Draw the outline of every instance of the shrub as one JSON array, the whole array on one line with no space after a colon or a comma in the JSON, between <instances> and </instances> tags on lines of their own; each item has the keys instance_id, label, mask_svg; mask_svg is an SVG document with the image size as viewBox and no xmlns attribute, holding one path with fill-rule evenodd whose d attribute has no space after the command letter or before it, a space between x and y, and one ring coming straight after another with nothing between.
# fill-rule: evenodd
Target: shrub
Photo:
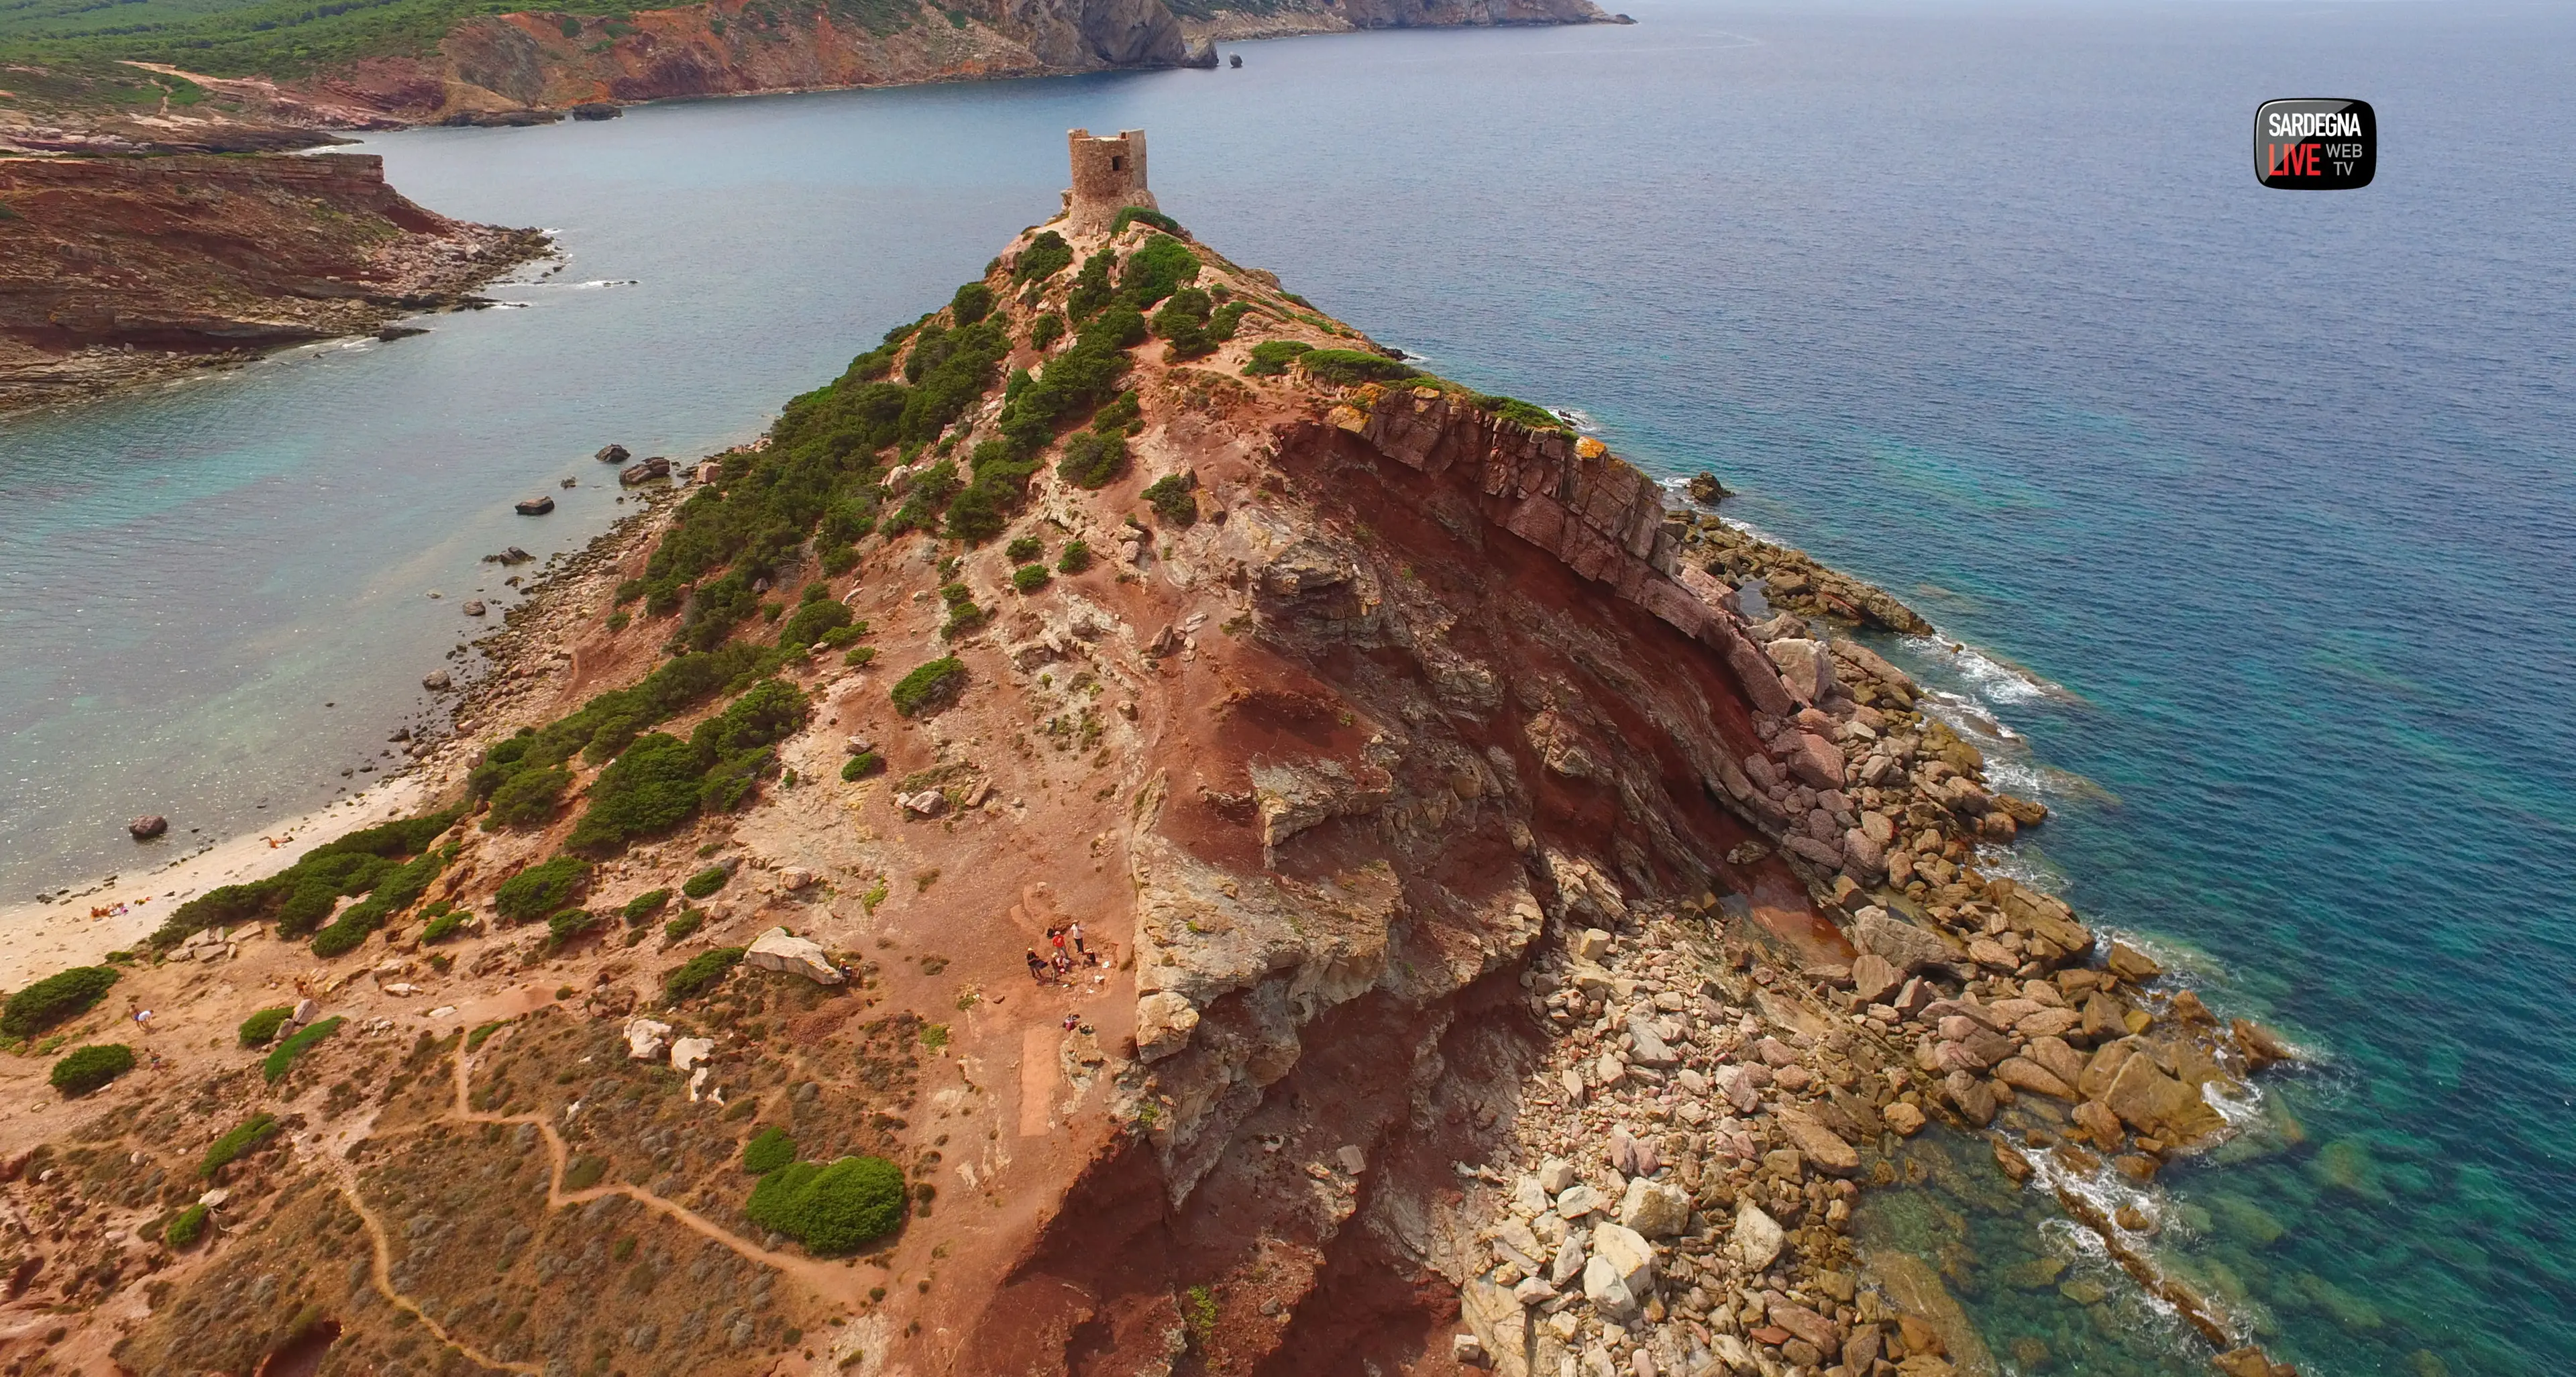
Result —
<instances>
[{"instance_id":1,"label":"shrub","mask_svg":"<svg viewBox=\"0 0 2576 1377\"><path fill-rule=\"evenodd\" d=\"M549 948L560 948L604 925L604 917L579 909L571 909L551 916L548 920L549 935L547 944Z\"/></svg>"},{"instance_id":2,"label":"shrub","mask_svg":"<svg viewBox=\"0 0 2576 1377\"><path fill-rule=\"evenodd\" d=\"M989 612L969 601L954 608L950 617L940 628L941 638L951 640L966 635L981 627L989 618Z\"/></svg>"},{"instance_id":3,"label":"shrub","mask_svg":"<svg viewBox=\"0 0 2576 1377\"><path fill-rule=\"evenodd\" d=\"M212 1179L221 1168L253 1150L277 1133L278 1124L274 1114L260 1113L225 1133L209 1146L201 1160L199 1174L201 1178Z\"/></svg>"},{"instance_id":4,"label":"shrub","mask_svg":"<svg viewBox=\"0 0 2576 1377\"><path fill-rule=\"evenodd\" d=\"M1185 473L1168 475L1145 488L1140 496L1153 507L1166 524L1184 528L1193 525L1198 515L1194 495L1195 478Z\"/></svg>"},{"instance_id":5,"label":"shrub","mask_svg":"<svg viewBox=\"0 0 2576 1377\"><path fill-rule=\"evenodd\" d=\"M1200 270L1199 260L1181 241L1166 234L1158 234L1130 254L1122 265L1120 276L1121 291L1138 309L1155 304L1196 279Z\"/></svg>"},{"instance_id":6,"label":"shrub","mask_svg":"<svg viewBox=\"0 0 2576 1377\"><path fill-rule=\"evenodd\" d=\"M1058 473L1065 481L1079 488L1097 490L1122 477L1128 467L1128 452L1124 439L1085 430L1066 439Z\"/></svg>"},{"instance_id":7,"label":"shrub","mask_svg":"<svg viewBox=\"0 0 2576 1377\"><path fill-rule=\"evenodd\" d=\"M1297 366L1309 376L1323 382L1344 386L1373 381L1394 381L1414 377L1419 371L1399 361L1366 351L1339 349L1310 349L1297 356Z\"/></svg>"},{"instance_id":8,"label":"shrub","mask_svg":"<svg viewBox=\"0 0 2576 1377\"><path fill-rule=\"evenodd\" d=\"M1248 376L1277 376L1285 373L1289 364L1302 355L1311 351L1313 346L1296 340L1267 340L1254 345L1249 359L1242 371Z\"/></svg>"},{"instance_id":9,"label":"shrub","mask_svg":"<svg viewBox=\"0 0 2576 1377\"><path fill-rule=\"evenodd\" d=\"M308 1048L330 1037L345 1020L336 1015L303 1028L278 1045L263 1062L263 1074L266 1081L273 1083L284 1076L299 1056Z\"/></svg>"},{"instance_id":10,"label":"shrub","mask_svg":"<svg viewBox=\"0 0 2576 1377\"><path fill-rule=\"evenodd\" d=\"M601 773L591 787L588 807L565 840L566 849L597 855L611 854L634 838L661 832L689 818L696 810L702 769L697 752L688 743L658 731L638 739Z\"/></svg>"},{"instance_id":11,"label":"shrub","mask_svg":"<svg viewBox=\"0 0 2576 1377\"><path fill-rule=\"evenodd\" d=\"M1066 332L1065 320L1059 315L1049 312L1040 314L1032 319L1029 330L1029 344L1032 349L1042 352L1051 347Z\"/></svg>"},{"instance_id":12,"label":"shrub","mask_svg":"<svg viewBox=\"0 0 2576 1377\"><path fill-rule=\"evenodd\" d=\"M96 1005L120 975L108 966L73 967L42 979L13 994L0 1011L0 1032L15 1037L28 1038L84 1013Z\"/></svg>"},{"instance_id":13,"label":"shrub","mask_svg":"<svg viewBox=\"0 0 2576 1377\"><path fill-rule=\"evenodd\" d=\"M774 763L774 751L764 748L722 759L702 777L697 806L702 813L723 814L739 809L752 794L758 778L769 771Z\"/></svg>"},{"instance_id":14,"label":"shrub","mask_svg":"<svg viewBox=\"0 0 2576 1377\"><path fill-rule=\"evenodd\" d=\"M968 676L964 663L952 655L928 662L911 671L890 690L890 697L895 710L902 716L910 717L936 711L954 702L966 686Z\"/></svg>"},{"instance_id":15,"label":"shrub","mask_svg":"<svg viewBox=\"0 0 2576 1377\"><path fill-rule=\"evenodd\" d=\"M690 876L682 884L682 893L690 899L705 899L723 887L730 878L732 871L724 866L716 864Z\"/></svg>"},{"instance_id":16,"label":"shrub","mask_svg":"<svg viewBox=\"0 0 2576 1377\"><path fill-rule=\"evenodd\" d=\"M742 959L745 949L740 947L710 948L665 975L665 1002L676 1005L716 984Z\"/></svg>"},{"instance_id":17,"label":"shrub","mask_svg":"<svg viewBox=\"0 0 2576 1377\"><path fill-rule=\"evenodd\" d=\"M983 320L991 313L995 296L991 287L980 281L961 285L952 297L951 308L956 324L962 327L975 325Z\"/></svg>"},{"instance_id":18,"label":"shrub","mask_svg":"<svg viewBox=\"0 0 2576 1377\"><path fill-rule=\"evenodd\" d=\"M877 654L876 647L861 646L850 650L843 658L844 665L855 668L870 665Z\"/></svg>"},{"instance_id":19,"label":"shrub","mask_svg":"<svg viewBox=\"0 0 2576 1377\"><path fill-rule=\"evenodd\" d=\"M1038 536L1025 535L1014 539L1005 546L1005 556L1014 563L1024 563L1039 558L1043 552L1043 542Z\"/></svg>"},{"instance_id":20,"label":"shrub","mask_svg":"<svg viewBox=\"0 0 2576 1377\"><path fill-rule=\"evenodd\" d=\"M1115 265L1115 253L1102 249L1086 259L1067 295L1067 314L1074 321L1083 321L1096 314L1113 297L1110 274Z\"/></svg>"},{"instance_id":21,"label":"shrub","mask_svg":"<svg viewBox=\"0 0 2576 1377\"><path fill-rule=\"evenodd\" d=\"M830 1255L849 1252L898 1228L906 1214L907 1194L901 1169L882 1157L843 1157L827 1165L806 1162L792 1163L762 1176L744 1207L747 1216L757 1224L801 1241L813 1254Z\"/></svg>"},{"instance_id":22,"label":"shrub","mask_svg":"<svg viewBox=\"0 0 2576 1377\"><path fill-rule=\"evenodd\" d=\"M664 924L664 932L667 940L673 942L681 941L695 932L702 926L705 914L703 910L688 908Z\"/></svg>"},{"instance_id":23,"label":"shrub","mask_svg":"<svg viewBox=\"0 0 2576 1377\"><path fill-rule=\"evenodd\" d=\"M339 896L365 894L406 870L396 861L424 850L462 814L461 808L365 828L321 845L279 874L250 884L221 886L181 905L151 938L154 947L167 949L199 929L274 919L280 937L301 936L329 916ZM477 798L488 794L514 766L504 763L497 772L477 769ZM432 865L426 878L414 875L423 891L437 871ZM418 897L418 889L399 900L404 906Z\"/></svg>"},{"instance_id":24,"label":"shrub","mask_svg":"<svg viewBox=\"0 0 2576 1377\"><path fill-rule=\"evenodd\" d=\"M238 1026L237 1033L239 1044L244 1047L265 1046L272 1040L283 1023L292 1016L292 1006L274 1006L256 1012Z\"/></svg>"},{"instance_id":25,"label":"shrub","mask_svg":"<svg viewBox=\"0 0 2576 1377\"><path fill-rule=\"evenodd\" d=\"M573 778L568 770L559 767L548 769L530 769L517 772L493 791L484 827L495 831L501 826L541 824L553 815Z\"/></svg>"},{"instance_id":26,"label":"shrub","mask_svg":"<svg viewBox=\"0 0 2576 1377\"><path fill-rule=\"evenodd\" d=\"M669 888L660 888L635 896L622 907L621 914L628 927L642 927L667 905L673 893Z\"/></svg>"},{"instance_id":27,"label":"shrub","mask_svg":"<svg viewBox=\"0 0 2576 1377\"><path fill-rule=\"evenodd\" d=\"M170 1220L164 1231L164 1241L174 1249L184 1249L197 1242L206 1229L210 1211L208 1205L195 1202Z\"/></svg>"},{"instance_id":28,"label":"shrub","mask_svg":"<svg viewBox=\"0 0 2576 1377\"><path fill-rule=\"evenodd\" d=\"M853 757L846 762L841 772L841 779L846 782L853 782L881 770L884 766L883 758L877 752L869 751Z\"/></svg>"},{"instance_id":29,"label":"shrub","mask_svg":"<svg viewBox=\"0 0 2576 1377\"><path fill-rule=\"evenodd\" d=\"M565 1168L562 1189L568 1192L585 1190L599 1183L605 1176L611 1163L606 1158L593 1155L578 1155L569 1160Z\"/></svg>"},{"instance_id":30,"label":"shrub","mask_svg":"<svg viewBox=\"0 0 2576 1377\"><path fill-rule=\"evenodd\" d=\"M1049 582L1051 575L1045 564L1031 563L1020 566L1013 572L1012 581L1014 588L1023 595L1033 594Z\"/></svg>"},{"instance_id":31,"label":"shrub","mask_svg":"<svg viewBox=\"0 0 2576 1377\"><path fill-rule=\"evenodd\" d=\"M781 649L802 650L824 640L829 633L848 627L855 620L848 607L827 597L820 600L806 600L782 625L776 643Z\"/></svg>"},{"instance_id":32,"label":"shrub","mask_svg":"<svg viewBox=\"0 0 2576 1377\"><path fill-rule=\"evenodd\" d=\"M468 922L468 915L463 912L450 912L433 917L423 928L420 939L423 945L435 945L455 935Z\"/></svg>"},{"instance_id":33,"label":"shrub","mask_svg":"<svg viewBox=\"0 0 2576 1377\"><path fill-rule=\"evenodd\" d=\"M860 556L855 544L844 543L827 546L820 551L819 561L822 572L827 576L837 577L846 573L858 563Z\"/></svg>"},{"instance_id":34,"label":"shrub","mask_svg":"<svg viewBox=\"0 0 2576 1377\"><path fill-rule=\"evenodd\" d=\"M742 1155L744 1171L757 1175L764 1175L792 1163L796 1159L797 1145L793 1137L780 1127L771 1126L764 1129L745 1145Z\"/></svg>"},{"instance_id":35,"label":"shrub","mask_svg":"<svg viewBox=\"0 0 2576 1377\"><path fill-rule=\"evenodd\" d=\"M523 870L505 880L494 892L495 911L504 922L515 923L531 922L557 912L572 902L585 887L593 870L589 862L573 856L560 856Z\"/></svg>"},{"instance_id":36,"label":"shrub","mask_svg":"<svg viewBox=\"0 0 2576 1377\"><path fill-rule=\"evenodd\" d=\"M1095 413L1090 429L1102 435L1133 434L1141 432L1141 401L1138 393L1131 389L1120 393Z\"/></svg>"},{"instance_id":37,"label":"shrub","mask_svg":"<svg viewBox=\"0 0 2576 1377\"><path fill-rule=\"evenodd\" d=\"M54 1088L67 1097L80 1097L101 1088L132 1069L136 1060L131 1048L123 1044L90 1044L81 1046L58 1060L50 1072L50 1081Z\"/></svg>"},{"instance_id":38,"label":"shrub","mask_svg":"<svg viewBox=\"0 0 2576 1377\"><path fill-rule=\"evenodd\" d=\"M1067 241L1054 230L1039 233L1015 259L1012 276L1014 282L1023 283L1047 279L1071 265L1075 254Z\"/></svg>"},{"instance_id":39,"label":"shrub","mask_svg":"<svg viewBox=\"0 0 2576 1377\"><path fill-rule=\"evenodd\" d=\"M1111 232L1113 237L1124 232L1131 224L1141 221L1169 233L1176 234L1181 232L1181 226L1176 220L1156 210L1139 206L1127 206L1120 209L1113 220Z\"/></svg>"},{"instance_id":40,"label":"shrub","mask_svg":"<svg viewBox=\"0 0 2576 1377\"><path fill-rule=\"evenodd\" d=\"M1092 551L1085 541L1076 540L1067 542L1056 565L1058 572L1068 575L1079 575L1088 569L1092 561Z\"/></svg>"},{"instance_id":41,"label":"shrub","mask_svg":"<svg viewBox=\"0 0 2576 1377\"><path fill-rule=\"evenodd\" d=\"M1481 394L1472 399L1476 406L1500 418L1533 430L1569 430L1565 422L1544 408L1512 397L1495 394Z\"/></svg>"}]
</instances>

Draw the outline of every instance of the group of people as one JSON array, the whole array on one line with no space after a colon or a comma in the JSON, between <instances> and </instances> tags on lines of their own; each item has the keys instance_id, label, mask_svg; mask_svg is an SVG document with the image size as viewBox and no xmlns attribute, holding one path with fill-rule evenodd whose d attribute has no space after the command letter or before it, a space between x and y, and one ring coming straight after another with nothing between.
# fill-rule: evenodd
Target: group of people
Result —
<instances>
[{"instance_id":1,"label":"group of people","mask_svg":"<svg viewBox=\"0 0 2576 1377\"><path fill-rule=\"evenodd\" d=\"M1027 950L1026 961L1033 980L1040 984L1056 983L1069 976L1076 967L1105 964L1105 958L1088 951L1082 927L1078 921L1049 927L1046 935L1053 954L1043 956L1037 948Z\"/></svg>"}]
</instances>

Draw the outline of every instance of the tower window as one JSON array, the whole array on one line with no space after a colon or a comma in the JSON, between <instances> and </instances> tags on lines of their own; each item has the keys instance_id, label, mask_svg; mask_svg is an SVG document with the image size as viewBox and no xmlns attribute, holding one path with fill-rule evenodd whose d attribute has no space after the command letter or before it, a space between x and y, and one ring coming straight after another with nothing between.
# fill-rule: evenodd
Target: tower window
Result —
<instances>
[{"instance_id":1,"label":"tower window","mask_svg":"<svg viewBox=\"0 0 2576 1377\"><path fill-rule=\"evenodd\" d=\"M1125 160L1123 156L1113 156L1111 160L1110 165L1112 171L1125 171Z\"/></svg>"}]
</instances>

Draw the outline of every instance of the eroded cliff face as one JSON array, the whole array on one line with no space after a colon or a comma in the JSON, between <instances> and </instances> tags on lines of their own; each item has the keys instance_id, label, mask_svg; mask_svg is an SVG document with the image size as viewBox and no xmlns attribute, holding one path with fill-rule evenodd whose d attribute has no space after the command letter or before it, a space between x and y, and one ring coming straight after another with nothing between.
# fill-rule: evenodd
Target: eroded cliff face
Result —
<instances>
[{"instance_id":1,"label":"eroded cliff face","mask_svg":"<svg viewBox=\"0 0 2576 1377\"><path fill-rule=\"evenodd\" d=\"M541 235L451 220L414 204L386 185L377 156L335 154L310 156L0 159L0 374L0 407L68 397L166 366L185 366L216 355L374 330L394 315L449 306L467 289L544 248Z\"/></svg>"},{"instance_id":2,"label":"eroded cliff face","mask_svg":"<svg viewBox=\"0 0 2576 1377\"><path fill-rule=\"evenodd\" d=\"M1467 27L1631 22L1588 0L1290 0L1276 5L1238 9L1213 7L1184 19L1183 30L1192 39L1238 40L1305 33L1412 27Z\"/></svg>"}]
</instances>

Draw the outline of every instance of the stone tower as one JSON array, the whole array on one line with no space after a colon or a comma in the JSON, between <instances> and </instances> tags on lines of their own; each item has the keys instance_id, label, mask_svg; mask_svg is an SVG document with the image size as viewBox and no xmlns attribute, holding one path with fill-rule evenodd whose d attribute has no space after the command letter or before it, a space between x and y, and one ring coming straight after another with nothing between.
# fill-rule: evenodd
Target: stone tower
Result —
<instances>
[{"instance_id":1,"label":"stone tower","mask_svg":"<svg viewBox=\"0 0 2576 1377\"><path fill-rule=\"evenodd\" d=\"M1070 230L1093 233L1106 231L1120 208L1131 206L1159 209L1147 183L1147 148L1144 130L1123 130L1115 137L1092 137L1087 129L1071 129L1068 136L1072 186L1063 196Z\"/></svg>"}]
</instances>

